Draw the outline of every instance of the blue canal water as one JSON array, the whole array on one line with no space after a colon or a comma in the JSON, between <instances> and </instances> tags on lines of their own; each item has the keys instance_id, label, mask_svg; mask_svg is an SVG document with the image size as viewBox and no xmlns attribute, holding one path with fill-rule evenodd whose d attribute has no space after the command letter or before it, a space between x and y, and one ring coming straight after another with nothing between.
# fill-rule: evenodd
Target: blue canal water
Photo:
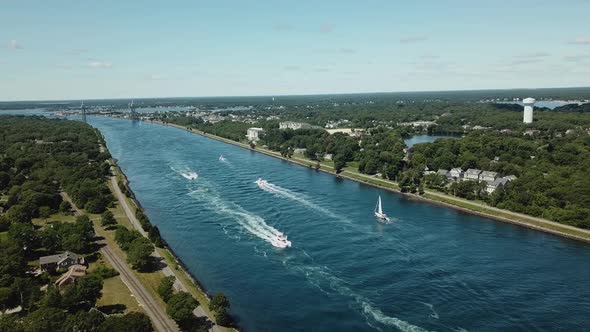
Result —
<instances>
[{"instance_id":1,"label":"blue canal water","mask_svg":"<svg viewBox=\"0 0 590 332\"><path fill-rule=\"evenodd\" d=\"M590 329L590 247L585 244L459 212L451 209L407 199L399 195L335 177L170 127L125 120L89 117L89 122L103 133L110 151L130 180L132 188L154 224L159 226L163 236L192 272L210 292L224 292L231 301L233 312L244 331L582 331ZM276 249L269 243L268 236L277 231L284 232L294 244L290 249ZM387 224L377 223L372 214L378 195L382 195L384 211L394 218ZM258 188L254 182L260 176L274 185L267 191ZM185 178L190 171L198 174L196 181ZM219 162L220 154L227 159Z\"/></svg>"},{"instance_id":2,"label":"blue canal water","mask_svg":"<svg viewBox=\"0 0 590 332\"><path fill-rule=\"evenodd\" d=\"M580 331L590 327L590 246L550 235L458 212L454 210L404 198L399 195L345 180L173 128L141 122L90 117L90 123L104 134L109 149L131 181L131 186L153 222L159 226L164 237L190 270L210 292L223 291L230 299L234 313L245 331L554 331ZM384 210L394 218L390 224L377 223L372 214L378 195L383 197ZM290 249L275 249L267 239L277 230L285 233L294 244ZM275 185L268 191L258 188L254 181L261 177ZM190 181L184 175L195 171L199 178ZM227 159L219 162L220 154Z\"/></svg>"}]
</instances>

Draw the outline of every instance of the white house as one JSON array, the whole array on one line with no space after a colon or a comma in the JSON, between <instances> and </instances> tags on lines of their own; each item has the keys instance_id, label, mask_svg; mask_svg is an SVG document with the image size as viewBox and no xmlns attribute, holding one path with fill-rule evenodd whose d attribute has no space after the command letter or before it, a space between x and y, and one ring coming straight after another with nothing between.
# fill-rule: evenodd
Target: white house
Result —
<instances>
[{"instance_id":1,"label":"white house","mask_svg":"<svg viewBox=\"0 0 590 332\"><path fill-rule=\"evenodd\" d=\"M463 180L479 181L480 180L479 176L482 172L481 170L477 169L469 169L465 172Z\"/></svg>"},{"instance_id":2,"label":"white house","mask_svg":"<svg viewBox=\"0 0 590 332\"><path fill-rule=\"evenodd\" d=\"M452 169L451 169L449 173L450 173L451 178L452 178L455 180L459 180L463 178L463 172L461 168L454 168Z\"/></svg>"},{"instance_id":3,"label":"white house","mask_svg":"<svg viewBox=\"0 0 590 332\"><path fill-rule=\"evenodd\" d=\"M482 171L479 177L480 182L481 181L492 182L496 180L498 177L498 173L490 171Z\"/></svg>"},{"instance_id":4,"label":"white house","mask_svg":"<svg viewBox=\"0 0 590 332\"><path fill-rule=\"evenodd\" d=\"M279 129L291 129L295 130L300 129L308 129L312 127L310 124L298 122L287 121L285 122L280 122L279 125Z\"/></svg>"},{"instance_id":5,"label":"white house","mask_svg":"<svg viewBox=\"0 0 590 332\"><path fill-rule=\"evenodd\" d=\"M265 131L261 128L254 127L247 129L247 133L246 137L247 137L249 141L253 142L257 142L260 138L260 137L264 132Z\"/></svg>"}]
</instances>

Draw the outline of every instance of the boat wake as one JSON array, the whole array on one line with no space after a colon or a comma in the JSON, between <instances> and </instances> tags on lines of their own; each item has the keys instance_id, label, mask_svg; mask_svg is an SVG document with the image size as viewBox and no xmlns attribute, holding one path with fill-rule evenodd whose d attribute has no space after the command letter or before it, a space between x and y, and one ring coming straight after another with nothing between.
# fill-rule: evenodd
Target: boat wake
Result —
<instances>
[{"instance_id":1,"label":"boat wake","mask_svg":"<svg viewBox=\"0 0 590 332\"><path fill-rule=\"evenodd\" d=\"M189 180L195 180L198 178L198 174L195 172L189 169L190 170L178 170L171 166L170 168L176 173Z\"/></svg>"},{"instance_id":2,"label":"boat wake","mask_svg":"<svg viewBox=\"0 0 590 332\"><path fill-rule=\"evenodd\" d=\"M303 273L310 283L316 287L321 291L330 294L326 289L331 289L340 295L349 297L354 300L353 308L357 309L367 320L367 324L381 331L380 327L375 327L373 324L377 323L382 325L394 327L403 332L427 332L427 330L395 317L388 316L379 309L374 307L370 300L360 294L356 293L347 286L347 282L334 275L325 267L303 265L297 266L291 267ZM287 267L291 264L287 261L283 261Z\"/></svg>"},{"instance_id":3,"label":"boat wake","mask_svg":"<svg viewBox=\"0 0 590 332\"><path fill-rule=\"evenodd\" d=\"M439 319L439 315L434 308L433 304L432 304L425 302L419 302L429 308L431 312L430 315L431 318L435 319Z\"/></svg>"},{"instance_id":4,"label":"boat wake","mask_svg":"<svg viewBox=\"0 0 590 332\"><path fill-rule=\"evenodd\" d=\"M263 218L246 210L240 206L232 202L225 201L213 192L200 190L196 190L189 193L191 197L204 201L217 213L235 220L241 227L250 233L262 239L276 247L283 248L291 246L291 242L287 240L283 233L271 226L267 224Z\"/></svg>"},{"instance_id":5,"label":"boat wake","mask_svg":"<svg viewBox=\"0 0 590 332\"><path fill-rule=\"evenodd\" d=\"M259 187L264 190L277 196L292 200L306 206L327 216L334 219L340 219L344 220L344 218L335 214L329 210L314 203L309 200L305 195L298 193L294 192L290 190L271 183L265 180L260 179L256 181L256 182Z\"/></svg>"}]
</instances>

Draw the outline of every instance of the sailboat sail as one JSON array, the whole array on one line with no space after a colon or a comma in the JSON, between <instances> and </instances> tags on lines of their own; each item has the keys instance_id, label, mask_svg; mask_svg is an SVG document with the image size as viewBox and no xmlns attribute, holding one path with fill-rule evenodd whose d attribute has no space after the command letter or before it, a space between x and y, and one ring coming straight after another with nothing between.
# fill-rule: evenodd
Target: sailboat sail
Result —
<instances>
[{"instance_id":1,"label":"sailboat sail","mask_svg":"<svg viewBox=\"0 0 590 332\"><path fill-rule=\"evenodd\" d=\"M379 196L378 202L377 211L379 214L383 214L382 207L381 197Z\"/></svg>"}]
</instances>

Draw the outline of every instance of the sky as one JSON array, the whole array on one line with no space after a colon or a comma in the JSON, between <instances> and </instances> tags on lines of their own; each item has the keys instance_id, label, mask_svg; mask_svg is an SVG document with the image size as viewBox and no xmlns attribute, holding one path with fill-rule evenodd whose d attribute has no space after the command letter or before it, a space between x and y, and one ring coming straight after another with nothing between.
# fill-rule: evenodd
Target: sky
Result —
<instances>
[{"instance_id":1,"label":"sky","mask_svg":"<svg viewBox=\"0 0 590 332\"><path fill-rule=\"evenodd\" d=\"M409 1L387 0L251 0L133 1L129 0L61 1L0 0L0 101L160 97L275 95L450 90L529 88L590 86L590 0L419 0Z\"/></svg>"}]
</instances>

